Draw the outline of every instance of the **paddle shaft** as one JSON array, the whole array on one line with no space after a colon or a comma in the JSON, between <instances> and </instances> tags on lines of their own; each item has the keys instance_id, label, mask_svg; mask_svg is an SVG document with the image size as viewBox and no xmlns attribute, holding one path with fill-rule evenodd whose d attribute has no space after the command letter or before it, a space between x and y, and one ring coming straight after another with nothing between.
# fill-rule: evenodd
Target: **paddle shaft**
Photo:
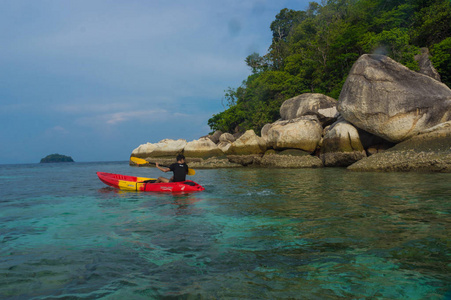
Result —
<instances>
[{"instance_id":1,"label":"paddle shaft","mask_svg":"<svg viewBox=\"0 0 451 300\"><path fill-rule=\"evenodd\" d=\"M189 168L188 169L187 175L191 175L189 176L195 175L195 170L190 168ZM159 166L169 168L169 166L161 165L159 163ZM155 164L156 166L156 163L154 162L149 162L151 164Z\"/></svg>"},{"instance_id":2,"label":"paddle shaft","mask_svg":"<svg viewBox=\"0 0 451 300\"><path fill-rule=\"evenodd\" d=\"M139 165L144 164L152 164L156 165L156 163L154 162L150 162L140 158L135 157L131 157L131 160L137 164ZM195 175L195 170L188 168L188 175ZM165 165L161 165L159 166L168 168L170 167Z\"/></svg>"},{"instance_id":3,"label":"paddle shaft","mask_svg":"<svg viewBox=\"0 0 451 300\"><path fill-rule=\"evenodd\" d=\"M159 164L159 166L169 168L169 166ZM150 164L156 165L156 163L154 162L147 162Z\"/></svg>"}]
</instances>

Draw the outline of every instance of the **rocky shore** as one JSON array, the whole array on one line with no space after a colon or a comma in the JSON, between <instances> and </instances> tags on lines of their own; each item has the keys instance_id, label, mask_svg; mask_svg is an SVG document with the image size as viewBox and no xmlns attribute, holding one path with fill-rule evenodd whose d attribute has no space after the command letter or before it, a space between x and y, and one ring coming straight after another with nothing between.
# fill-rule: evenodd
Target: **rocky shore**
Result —
<instances>
[{"instance_id":1,"label":"rocky shore","mask_svg":"<svg viewBox=\"0 0 451 300\"><path fill-rule=\"evenodd\" d=\"M258 167L301 168L336 167L345 167L354 171L418 171L451 172L451 89L441 82L438 74L428 62L427 50L418 58L422 69L417 73L385 56L379 55L364 55L354 64L340 94L338 101L322 94L306 93L285 101L280 108L281 120L263 126L260 137L252 130L232 134L219 132L188 142L182 139L176 140L163 140L157 143L149 143L141 145L132 151L132 156L162 163L170 163L178 153L184 153L191 168L225 168L249 166Z\"/></svg>"}]
</instances>

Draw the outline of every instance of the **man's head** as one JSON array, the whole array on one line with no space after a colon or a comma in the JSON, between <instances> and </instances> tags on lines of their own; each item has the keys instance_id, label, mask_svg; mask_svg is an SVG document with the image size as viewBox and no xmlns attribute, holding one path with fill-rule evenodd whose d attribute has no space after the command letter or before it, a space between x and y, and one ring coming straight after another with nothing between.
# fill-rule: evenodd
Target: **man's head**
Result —
<instances>
[{"instance_id":1,"label":"man's head","mask_svg":"<svg viewBox=\"0 0 451 300\"><path fill-rule=\"evenodd\" d=\"M176 158L177 162L182 162L182 164L185 160L185 156L181 154L178 154Z\"/></svg>"}]
</instances>

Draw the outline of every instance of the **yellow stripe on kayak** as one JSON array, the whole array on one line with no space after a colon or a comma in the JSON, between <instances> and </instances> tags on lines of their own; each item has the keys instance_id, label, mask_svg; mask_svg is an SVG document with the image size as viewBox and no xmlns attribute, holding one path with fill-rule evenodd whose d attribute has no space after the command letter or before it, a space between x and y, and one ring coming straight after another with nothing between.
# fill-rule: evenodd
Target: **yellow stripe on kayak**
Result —
<instances>
[{"instance_id":1,"label":"yellow stripe on kayak","mask_svg":"<svg viewBox=\"0 0 451 300\"><path fill-rule=\"evenodd\" d=\"M143 190L146 183L141 182L143 181L150 180L156 180L153 178L137 177L137 182L121 180L118 180L118 187L122 190L134 191L138 191Z\"/></svg>"}]
</instances>

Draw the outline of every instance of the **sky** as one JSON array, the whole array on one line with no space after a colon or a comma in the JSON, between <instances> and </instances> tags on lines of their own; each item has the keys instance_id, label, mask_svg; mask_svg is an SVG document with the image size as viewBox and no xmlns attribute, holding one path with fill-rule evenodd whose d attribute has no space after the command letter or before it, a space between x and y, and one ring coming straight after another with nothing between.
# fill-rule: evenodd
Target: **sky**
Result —
<instances>
[{"instance_id":1,"label":"sky","mask_svg":"<svg viewBox=\"0 0 451 300\"><path fill-rule=\"evenodd\" d=\"M265 55L270 45L272 36L269 26L281 9L307 10L309 0L223 0L160 1L156 0L0 0L0 164L37 163L45 156L55 153L71 156L76 162L111 161L126 161L134 149L145 143L155 143L165 138L195 140L209 133L208 118L224 110L224 90L238 87L252 72L243 60L254 52Z\"/></svg>"}]
</instances>

